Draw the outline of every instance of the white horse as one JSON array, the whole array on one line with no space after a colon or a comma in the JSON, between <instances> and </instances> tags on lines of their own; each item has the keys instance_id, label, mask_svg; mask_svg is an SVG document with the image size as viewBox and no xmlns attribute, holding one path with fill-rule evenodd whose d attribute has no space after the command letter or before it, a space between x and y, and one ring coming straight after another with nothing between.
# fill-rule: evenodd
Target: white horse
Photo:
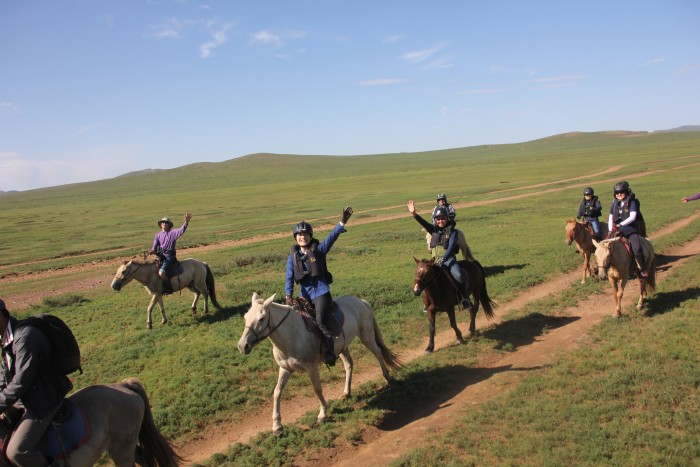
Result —
<instances>
[{"instance_id":1,"label":"white horse","mask_svg":"<svg viewBox=\"0 0 700 467\"><path fill-rule=\"evenodd\" d=\"M598 277L603 281L607 276L613 288L615 299L615 309L612 317L621 317L621 306L624 289L629 278L631 268L636 269L635 260L622 243L619 237L599 242L592 240L596 248L595 255L598 266ZM647 290L651 291L655 290L656 266L654 249L650 241L645 237L639 236L642 247L646 264L642 265L647 273L647 277L639 277L640 291L638 302L636 306L637 310L642 309L644 299L647 295Z\"/></svg>"},{"instance_id":2,"label":"white horse","mask_svg":"<svg viewBox=\"0 0 700 467\"><path fill-rule=\"evenodd\" d=\"M323 395L319 372L319 365L321 361L320 340L316 335L308 331L302 317L293 307L273 302L275 294L264 301L254 292L251 307L245 315L245 327L238 343L239 352L248 355L255 345L269 337L273 345L273 356L279 367L278 381L273 394L273 433L278 436L283 433L280 410L280 398L292 372L301 371L308 373L315 393L320 402L320 411L317 418L319 424L325 420L328 405ZM341 336L335 339L335 353L340 356L346 373L344 397L350 396L353 364L348 348L357 335L379 362L384 378L390 382L391 377L387 368L398 369L401 365L399 358L385 345L371 307L366 301L354 296L343 296L335 300L344 315L344 322Z\"/></svg>"},{"instance_id":3,"label":"white horse","mask_svg":"<svg viewBox=\"0 0 700 467\"><path fill-rule=\"evenodd\" d=\"M140 261L133 259L123 263L119 268L110 286L116 291L119 291L133 279L142 284L151 297L147 310L147 328L152 329L152 311L156 303L159 305L162 317L161 324L166 324L167 320L163 300L163 282L158 273L158 265L154 262ZM197 303L201 295L204 300L204 314L208 314L208 298L211 297L212 304L218 309L222 309L216 298L214 279L213 275L207 263L196 259L186 259L179 262L184 271L179 275L171 278L170 282L173 292L187 288L195 294L191 307L193 316L195 315Z\"/></svg>"}]
</instances>

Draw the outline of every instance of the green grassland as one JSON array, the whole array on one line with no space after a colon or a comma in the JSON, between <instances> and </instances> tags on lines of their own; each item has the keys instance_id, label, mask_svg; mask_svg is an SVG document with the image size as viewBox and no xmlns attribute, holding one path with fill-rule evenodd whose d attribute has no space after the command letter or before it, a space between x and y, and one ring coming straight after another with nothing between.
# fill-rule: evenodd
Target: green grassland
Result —
<instances>
[{"instance_id":1,"label":"green grassland","mask_svg":"<svg viewBox=\"0 0 700 467\"><path fill-rule=\"evenodd\" d=\"M322 239L328 225L336 222L344 205L352 205L356 213L329 256L329 268L334 274L333 295L355 294L371 302L388 345L398 351L423 346L428 327L419 300L410 293L415 257L427 256L420 226L408 215L405 204L408 199L419 201L419 212L429 212L439 191L458 205L458 220L478 260L486 268L489 293L495 301L504 303L533 286L580 267L580 258L564 242L564 220L575 216L584 186L593 186L607 211L614 182L626 178L641 201L650 234L699 210L700 203L680 204L680 198L697 192L700 175L700 132L656 134L604 133L561 135L527 143L416 153L345 157L258 154L221 163L203 163L150 174L134 174L110 180L2 195L0 208L8 221L0 232L0 295L47 288L60 283L60 277L3 284L2 275L60 268L83 262L126 257L149 248L159 218L167 215L177 221L187 209L195 214L190 227L178 243L180 259L188 257L187 247L290 231L293 224L302 219L312 221ZM52 300L18 315L48 311L69 322L82 345L84 374L73 378L77 388L138 375L148 389L157 423L164 433L182 444L209 423L241 421L249 413L269 412L277 372L267 340L245 358L235 348L243 327L241 315L247 309L252 293L283 294L285 260L292 237L202 251L196 256L210 264L216 277L218 299L225 309L192 319L189 293L166 298L170 324L145 330L146 295L138 285L128 285L119 295L107 287L78 292L61 300ZM419 374L437 374L449 378L442 369L450 365L470 366L481 354L513 350L513 343L503 336L505 332L540 333L540 313L555 313L591 293L608 293L607 285L592 281L583 286L576 283L546 304L510 315L494 332L464 346L452 347L409 365L399 377L420 382ZM273 463L291 463L295 453L332 443L338 437L352 441L362 426L380 421L387 411L372 396L372 383L347 403L333 402L334 423L314 431L290 425L288 438L276 446L287 454ZM695 221L677 232L654 242L658 252L699 235L700 221ZM351 348L359 370L377 365L358 343ZM310 391L306 376L293 377L287 388L287 396ZM343 380L342 368L322 369L323 382ZM410 389L397 390L396 397L420 399L421 383ZM652 320L634 320L635 326L677 316L667 313ZM438 316L438 330L449 329L445 315ZM519 330L511 324L530 319L534 324ZM236 456L246 456L249 448L238 446ZM263 434L255 443L275 443ZM458 322L464 332L467 316L461 315ZM517 463L508 456L494 463Z\"/></svg>"}]
</instances>

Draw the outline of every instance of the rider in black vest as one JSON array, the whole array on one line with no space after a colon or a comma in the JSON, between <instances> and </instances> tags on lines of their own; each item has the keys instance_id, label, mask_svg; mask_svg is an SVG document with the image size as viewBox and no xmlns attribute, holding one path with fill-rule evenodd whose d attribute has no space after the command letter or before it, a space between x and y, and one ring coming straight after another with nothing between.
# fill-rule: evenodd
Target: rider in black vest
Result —
<instances>
[{"instance_id":1,"label":"rider in black vest","mask_svg":"<svg viewBox=\"0 0 700 467\"><path fill-rule=\"evenodd\" d=\"M598 218L602 212L602 206L597 196L594 195L594 190L590 187L586 187L583 192L584 197L579 207L577 217L582 218L588 222L589 222L593 229L596 240L601 241L601 233L600 224Z\"/></svg>"},{"instance_id":2,"label":"rider in black vest","mask_svg":"<svg viewBox=\"0 0 700 467\"><path fill-rule=\"evenodd\" d=\"M644 268L645 262L644 255L639 236L639 224L641 220L640 204L635 195L630 188L628 182L624 181L615 184L614 189L615 202L613 201L610 211L608 223L609 232L613 233L616 232L620 235L628 239L634 253L637 266L642 277L647 277L647 273Z\"/></svg>"}]
</instances>

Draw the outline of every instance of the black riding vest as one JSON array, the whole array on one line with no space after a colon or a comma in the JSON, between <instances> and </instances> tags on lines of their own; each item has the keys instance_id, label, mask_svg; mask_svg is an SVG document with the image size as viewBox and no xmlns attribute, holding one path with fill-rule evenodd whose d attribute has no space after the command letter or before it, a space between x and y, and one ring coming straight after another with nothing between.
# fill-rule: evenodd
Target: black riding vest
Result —
<instances>
[{"instance_id":1,"label":"black riding vest","mask_svg":"<svg viewBox=\"0 0 700 467\"><path fill-rule=\"evenodd\" d=\"M450 237L452 234L452 225L448 225L447 227L441 230L437 230L433 232L431 237L430 248L434 248L439 244L443 249L447 249Z\"/></svg>"},{"instance_id":2,"label":"black riding vest","mask_svg":"<svg viewBox=\"0 0 700 467\"><path fill-rule=\"evenodd\" d=\"M299 255L300 249L298 245L291 246L291 253L293 260L294 281L298 284L302 281L307 274L313 277L326 277L327 280L330 276L327 271L325 255L317 251L318 240L313 239L312 244L305 255Z\"/></svg>"},{"instance_id":3,"label":"black riding vest","mask_svg":"<svg viewBox=\"0 0 700 467\"><path fill-rule=\"evenodd\" d=\"M637 215L634 222L630 225L636 228L639 221L641 217L640 205L638 199L637 201L633 194L632 195L628 195L622 203L616 200L614 201L612 206L613 222L614 224L618 224L625 220L629 218L630 214L630 205L633 201L636 205L637 209Z\"/></svg>"},{"instance_id":4,"label":"black riding vest","mask_svg":"<svg viewBox=\"0 0 700 467\"><path fill-rule=\"evenodd\" d=\"M590 201L584 198L583 203L583 213L582 213L584 217L591 217L598 218L601 214L601 208L598 202L598 196L592 196Z\"/></svg>"}]
</instances>

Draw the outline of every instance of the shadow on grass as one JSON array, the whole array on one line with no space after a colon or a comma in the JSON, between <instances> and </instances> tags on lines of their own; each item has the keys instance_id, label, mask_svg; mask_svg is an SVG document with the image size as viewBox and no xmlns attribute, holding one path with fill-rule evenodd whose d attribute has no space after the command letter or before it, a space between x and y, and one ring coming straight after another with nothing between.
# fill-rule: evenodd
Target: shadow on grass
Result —
<instances>
[{"instance_id":1,"label":"shadow on grass","mask_svg":"<svg viewBox=\"0 0 700 467\"><path fill-rule=\"evenodd\" d=\"M498 373L510 371L529 371L537 368L519 369L513 369L510 364L491 368L469 368L462 365L450 365L428 370L410 373L403 379L394 382L368 401L369 406L388 413L378 425L379 430L390 431L399 429L417 420L429 416L442 408L444 403L460 393L467 387L489 379Z\"/></svg>"},{"instance_id":2,"label":"shadow on grass","mask_svg":"<svg viewBox=\"0 0 700 467\"><path fill-rule=\"evenodd\" d=\"M695 256L693 255L671 255L657 254L655 256L657 268L657 272L665 271L671 268L671 265L681 260Z\"/></svg>"},{"instance_id":3,"label":"shadow on grass","mask_svg":"<svg viewBox=\"0 0 700 467\"><path fill-rule=\"evenodd\" d=\"M515 264L511 265L485 266L482 265L487 279L492 276L502 274L508 270L513 269L521 269L525 268L528 264Z\"/></svg>"},{"instance_id":4,"label":"shadow on grass","mask_svg":"<svg viewBox=\"0 0 700 467\"><path fill-rule=\"evenodd\" d=\"M648 309L645 314L645 316L649 317L666 313L680 307L685 301L697 299L700 294L700 287L693 287L688 289L680 291L666 292L655 293L647 302Z\"/></svg>"},{"instance_id":5,"label":"shadow on grass","mask_svg":"<svg viewBox=\"0 0 700 467\"><path fill-rule=\"evenodd\" d=\"M528 345L534 342L536 338L543 335L546 331L559 328L581 319L574 316L566 317L550 316L535 312L521 318L505 321L483 332L481 335L485 338L493 340L497 342L495 349L503 349L514 350L521 346Z\"/></svg>"}]
</instances>

